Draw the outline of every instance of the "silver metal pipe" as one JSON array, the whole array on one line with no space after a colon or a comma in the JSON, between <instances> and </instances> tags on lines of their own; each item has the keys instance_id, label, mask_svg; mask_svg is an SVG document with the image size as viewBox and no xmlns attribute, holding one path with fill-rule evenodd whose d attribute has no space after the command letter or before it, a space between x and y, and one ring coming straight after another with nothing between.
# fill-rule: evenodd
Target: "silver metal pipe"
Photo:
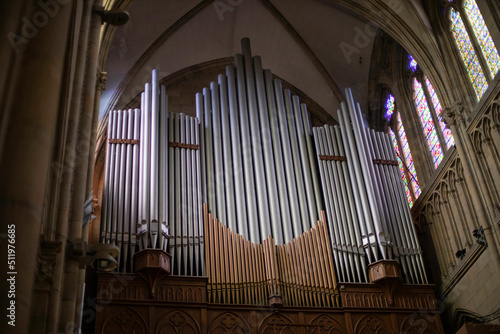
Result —
<instances>
[{"instance_id":1,"label":"silver metal pipe","mask_svg":"<svg viewBox=\"0 0 500 334\"><path fill-rule=\"evenodd\" d=\"M126 147L125 178L125 187L124 210L123 233L123 272L126 272L130 239L131 223L131 211L132 179L133 157L132 153L133 149L133 145L127 143ZM131 141L134 137L134 111L130 108L127 113L128 113L127 139Z\"/></svg>"},{"instance_id":2,"label":"silver metal pipe","mask_svg":"<svg viewBox=\"0 0 500 334\"><path fill-rule=\"evenodd\" d=\"M378 260L376 239L371 226L370 220L371 218L365 193L360 185L363 181L359 165L359 161L356 160L357 150L354 144L354 140L351 130L345 103L341 103L341 108L338 112L339 123L341 124L340 129L346 145L345 156L346 154L347 163L351 178L351 184L355 198L355 203L359 203L362 205L357 205L360 209L360 227L363 245L366 254L370 263Z\"/></svg>"},{"instance_id":3,"label":"silver metal pipe","mask_svg":"<svg viewBox=\"0 0 500 334\"><path fill-rule=\"evenodd\" d=\"M116 144L111 144L110 171L108 187L108 191L109 197L108 196L107 215L107 219L106 234L105 238L107 243L111 243L111 236L113 215L114 199L115 195L114 190L115 172L116 160ZM112 139L116 139L117 124L118 118L118 112L113 110L114 117L112 133Z\"/></svg>"},{"instance_id":4,"label":"silver metal pipe","mask_svg":"<svg viewBox=\"0 0 500 334\"><path fill-rule=\"evenodd\" d=\"M381 199L387 206L387 210L389 214L389 225L394 243L393 247L394 254L401 264L405 275L405 279L407 279L407 274L411 270L408 266L407 259L403 248L402 233L399 226L400 219L398 215L399 207L394 193L395 189L390 178L390 172L389 170L390 166L384 165L378 167L380 173L381 183L384 189L382 192L383 196ZM375 155L375 159L380 159L387 160L385 155L381 146L380 137L373 129L371 132Z\"/></svg>"},{"instance_id":5,"label":"silver metal pipe","mask_svg":"<svg viewBox=\"0 0 500 334\"><path fill-rule=\"evenodd\" d=\"M111 157L114 157L111 152L112 150L112 144L108 141L114 138L114 134L113 129L115 120L116 112L112 110L108 117L108 131L107 138L108 140L106 152L106 165L104 191L102 210L102 219L100 239L100 243L106 243L106 235L107 227L109 223L108 207L111 203L110 197L111 199L112 194L110 190L110 171Z\"/></svg>"},{"instance_id":6,"label":"silver metal pipe","mask_svg":"<svg viewBox=\"0 0 500 334\"><path fill-rule=\"evenodd\" d=\"M203 88L204 102L204 123L205 145L206 164L207 186L208 205L209 211L213 213L215 217L218 214L216 204L215 188L216 188L214 175L215 175L214 157L213 150L213 129L212 114L211 107L212 109L211 93L208 88Z\"/></svg>"},{"instance_id":7,"label":"silver metal pipe","mask_svg":"<svg viewBox=\"0 0 500 334\"><path fill-rule=\"evenodd\" d=\"M377 247L380 251L383 259L386 259L386 242L383 233L380 221L377 204L375 202L372 179L370 171L368 167L369 163L368 158L369 152L367 152L364 145L366 141L362 137L361 127L356 107L353 101L352 95L350 90L346 88L346 93L347 103L350 114L352 126L352 133L355 139L354 139L353 143L357 148L358 155L356 157L360 167L362 182L360 187L366 195L367 203L367 208L369 211L371 216L369 222L370 226L374 231ZM374 254L377 259L379 254Z\"/></svg>"},{"instance_id":8,"label":"silver metal pipe","mask_svg":"<svg viewBox=\"0 0 500 334\"><path fill-rule=\"evenodd\" d=\"M268 196L269 202L271 229L273 237L281 244L283 240L282 225L282 218L280 210L280 200L278 194L275 163L274 164L273 144L271 134L271 128L269 118L269 114L262 65L260 56L253 57L254 65L254 71L257 95L258 106L260 122L260 128L262 132L262 139L261 143L266 163L264 164L265 172L265 191Z\"/></svg>"},{"instance_id":9,"label":"silver metal pipe","mask_svg":"<svg viewBox=\"0 0 500 334\"><path fill-rule=\"evenodd\" d=\"M394 203L398 217L396 226L400 235L401 249L400 253L407 259L408 263L407 272L405 272L410 282L413 283L417 282L415 275L416 273L416 265L411 257L412 253L409 236L404 227L404 222L405 218L404 211L404 206L408 203L401 203L399 193L399 188L398 184L401 180L401 176L399 170L389 166L386 167L389 178L390 185L392 189L392 199ZM389 151L393 148L387 146L383 134L379 133L379 141L384 160L390 160L391 156Z\"/></svg>"},{"instance_id":10,"label":"silver metal pipe","mask_svg":"<svg viewBox=\"0 0 500 334\"><path fill-rule=\"evenodd\" d=\"M220 110L221 126L222 142L224 178L224 190L226 211L227 213L226 217L227 221L225 223L232 231L236 231L237 222L236 213L233 168L232 164L233 158L231 143L232 139L231 139L229 115L228 85L227 78L224 74L218 75L218 83L220 87Z\"/></svg>"},{"instance_id":11,"label":"silver metal pipe","mask_svg":"<svg viewBox=\"0 0 500 334\"><path fill-rule=\"evenodd\" d=\"M211 82L210 85L212 105L212 133L213 147L215 167L214 173L215 177L215 188L217 211L216 209L217 217L224 225L228 224L226 212L225 184L224 173L224 163L223 156L221 122L220 100L220 96L218 84L215 82Z\"/></svg>"},{"instance_id":12,"label":"silver metal pipe","mask_svg":"<svg viewBox=\"0 0 500 334\"><path fill-rule=\"evenodd\" d=\"M115 155L115 160L114 181L113 190L114 194L113 199L113 212L112 216L111 237L111 243L116 245L116 237L118 221L119 203L120 175L121 163L121 144L116 144ZM117 126L116 139L122 139L123 115L122 111L118 109L117 114Z\"/></svg>"},{"instance_id":13,"label":"silver metal pipe","mask_svg":"<svg viewBox=\"0 0 500 334\"><path fill-rule=\"evenodd\" d=\"M169 230L168 251L172 258L173 263L177 263L175 252L177 252L177 234L176 225L177 213L176 198L178 185L178 181L176 175L176 164L174 147L168 146L168 177L169 181L168 186L168 203L169 207L168 212L168 222ZM175 114L168 112L168 142L171 143L175 142L175 130L174 125L176 122ZM174 270L174 266L172 266L172 270Z\"/></svg>"},{"instance_id":14,"label":"silver metal pipe","mask_svg":"<svg viewBox=\"0 0 500 334\"><path fill-rule=\"evenodd\" d=\"M184 275L188 274L188 254L189 234L188 225L187 190L187 170L188 168L186 158L186 153L187 149L182 147L175 149L179 151L180 159L180 169L176 175L180 175L180 190L181 194L180 201L180 207L181 211L180 216L180 238L181 238L183 261ZM186 118L184 113L180 113L179 118L179 143L186 143Z\"/></svg>"},{"instance_id":15,"label":"silver metal pipe","mask_svg":"<svg viewBox=\"0 0 500 334\"><path fill-rule=\"evenodd\" d=\"M345 161L337 161L341 190L342 195L346 202L346 214L348 218L347 227L346 227L350 234L353 250L357 255L355 258L356 268L359 280L360 281L368 281L367 276L367 270L365 258L365 254L362 242L360 228L360 217L361 210L354 200L352 187L349 181L351 178ZM334 146L333 146L335 155L344 157L344 143L341 137L341 131L338 126L334 126L333 131L332 138Z\"/></svg>"},{"instance_id":16,"label":"silver metal pipe","mask_svg":"<svg viewBox=\"0 0 500 334\"><path fill-rule=\"evenodd\" d=\"M193 230L193 194L192 179L193 167L191 159L191 149L183 149L185 157L186 185L184 189L186 201L184 201L183 206L185 209L186 215L184 220L183 218L185 228L183 230L184 239L188 245L187 250L187 263L185 263L186 273L193 276L194 248L193 239L194 235ZM182 141L183 143L192 144L191 139L191 121L189 116L185 116L184 123L180 125L185 129L185 137ZM186 269L189 268L189 271Z\"/></svg>"},{"instance_id":17,"label":"silver metal pipe","mask_svg":"<svg viewBox=\"0 0 500 334\"><path fill-rule=\"evenodd\" d=\"M312 137L311 127L309 115L306 104L302 103L301 106L302 118L307 149L313 185L316 205L318 216L322 209L322 198L320 192L320 187L318 177L316 164L316 160L314 156L315 153L313 148L312 141L311 137Z\"/></svg>"},{"instance_id":18,"label":"silver metal pipe","mask_svg":"<svg viewBox=\"0 0 500 334\"><path fill-rule=\"evenodd\" d=\"M301 214L297 190L297 186L295 176L291 146L290 136L288 130L288 122L285 108L284 95L280 79L275 79L274 82L275 98L276 98L279 127L283 153L283 156L289 200L291 213L291 218L293 229L293 237L297 237L302 234Z\"/></svg>"},{"instance_id":19,"label":"silver metal pipe","mask_svg":"<svg viewBox=\"0 0 500 334\"><path fill-rule=\"evenodd\" d=\"M182 237L181 222L183 218L182 213L182 176L181 174L183 169L181 163L180 148L174 148L174 159L175 167L173 177L170 181L175 180L175 185L172 186L175 190L175 194L173 198L175 199L175 213L174 224L175 246L173 257L175 256L175 262L177 269L177 275L182 275L181 269L182 257ZM181 141L180 132L180 114L171 113L174 117L173 127L174 133L174 140L177 144Z\"/></svg>"},{"instance_id":20,"label":"silver metal pipe","mask_svg":"<svg viewBox=\"0 0 500 334\"><path fill-rule=\"evenodd\" d=\"M159 175L160 181L159 204L159 219L160 228L159 249L166 250L166 245L168 238L169 231L168 230L169 202L168 198L169 190L169 176L168 172L169 160L169 127L168 98L166 91L166 87L162 85L160 88L160 140L159 144L160 156Z\"/></svg>"},{"instance_id":21,"label":"silver metal pipe","mask_svg":"<svg viewBox=\"0 0 500 334\"><path fill-rule=\"evenodd\" d=\"M137 242L136 237L136 226L138 219L138 205L139 189L138 191L139 183L139 152L140 146L136 145L133 145L133 164L132 168L131 209L130 241L130 271L133 272L133 259L135 251L135 247ZM141 113L140 109L134 109L134 133L133 140L140 140L140 127Z\"/></svg>"},{"instance_id":22,"label":"silver metal pipe","mask_svg":"<svg viewBox=\"0 0 500 334\"><path fill-rule=\"evenodd\" d=\"M242 55L238 54L235 57L236 73L238 96L241 136L244 172L245 188L247 207L247 213L254 215L257 213L257 206L255 192L255 185L252 161L252 147L247 104L246 87L245 80L243 59ZM258 220L254 219L251 221L248 215L248 232L244 230L242 234L244 237L255 243L260 242Z\"/></svg>"},{"instance_id":23,"label":"silver metal pipe","mask_svg":"<svg viewBox=\"0 0 500 334\"><path fill-rule=\"evenodd\" d=\"M191 274L196 276L200 275L199 269L200 263L199 265L200 257L199 255L200 251L199 226L202 225L203 217L199 215L200 213L201 204L199 198L199 189L198 180L199 168L197 158L197 150L192 149L189 153L191 156L191 165L190 167L192 171L191 176L191 182L190 195L192 198L192 211L191 226L190 228L192 232L193 248L194 257L193 261L194 265L193 266L194 270ZM199 121L194 117L189 117L190 137L190 143L194 145L198 145L196 130Z\"/></svg>"},{"instance_id":24,"label":"silver metal pipe","mask_svg":"<svg viewBox=\"0 0 500 334\"><path fill-rule=\"evenodd\" d=\"M138 235L140 239L140 243L141 249L148 248L148 243L150 227L150 186L151 188L150 177L151 141L151 85L147 83L145 84L144 107L144 135L143 137L145 142L144 145L143 168L143 208L141 220L142 223L141 228L141 232L138 231Z\"/></svg>"},{"instance_id":25,"label":"silver metal pipe","mask_svg":"<svg viewBox=\"0 0 500 334\"><path fill-rule=\"evenodd\" d=\"M243 152L242 148L239 144L243 141L240 135L240 125L238 105L237 104L238 100L236 92L235 71L233 66L229 65L226 68L226 73L228 84L229 113L230 127L232 155L232 163L235 200L236 204L237 226L237 232L245 237L244 230L246 233L246 238L248 238L248 234L247 207L245 203L245 193L243 165L241 152Z\"/></svg>"},{"instance_id":26,"label":"silver metal pipe","mask_svg":"<svg viewBox=\"0 0 500 334\"><path fill-rule=\"evenodd\" d=\"M310 220L310 228L315 225L319 217L319 213L316 210L315 196L312 181L310 165L308 159L307 145L305 137L306 135L304 128L299 98L297 95L292 97L295 128L297 136L298 148L297 154L298 153L303 176L306 194L305 192Z\"/></svg>"},{"instance_id":27,"label":"silver metal pipe","mask_svg":"<svg viewBox=\"0 0 500 334\"><path fill-rule=\"evenodd\" d=\"M141 116L140 127L140 137L139 160L139 174L138 197L138 217L136 223L136 240L139 245L139 249L142 250L142 244L140 240L140 236L143 232L143 225L144 199L143 195L144 189L144 166L145 144L146 141L145 136L145 129L144 131L146 121L145 100L145 94L143 91L141 94L140 118Z\"/></svg>"},{"instance_id":28,"label":"silver metal pipe","mask_svg":"<svg viewBox=\"0 0 500 334\"><path fill-rule=\"evenodd\" d=\"M334 256L335 266L337 270L338 281L345 281L345 266L341 258L336 230L337 214L337 206L336 199L333 194L333 183L330 176L330 169L326 161L324 160L319 162L322 167L324 196L327 203L326 213L328 222L328 227ZM318 155L326 155L324 128L315 128Z\"/></svg>"},{"instance_id":29,"label":"silver metal pipe","mask_svg":"<svg viewBox=\"0 0 500 334\"><path fill-rule=\"evenodd\" d=\"M118 213L117 217L116 240L116 244L121 251L118 256L118 270L120 271L122 257L121 256L123 252L121 248L123 241L124 208L125 186L126 158L126 144L119 144L120 156L119 160L120 168L119 166L118 187ZM127 110L122 110L122 120L121 139L127 139L128 129L128 114Z\"/></svg>"},{"instance_id":30,"label":"silver metal pipe","mask_svg":"<svg viewBox=\"0 0 500 334\"><path fill-rule=\"evenodd\" d=\"M151 247L156 249L157 245L159 217L159 196L158 192L159 180L158 176L159 174L159 112L160 114L159 103L160 94L159 90L158 73L156 69L152 71L151 98L151 133L150 150L151 154L150 163L150 206L149 204L150 215L149 219L150 225L150 230L149 230L151 241Z\"/></svg>"},{"instance_id":31,"label":"silver metal pipe","mask_svg":"<svg viewBox=\"0 0 500 334\"><path fill-rule=\"evenodd\" d=\"M202 93L196 93L196 113L199 123L198 127L199 127L200 152L201 176L202 177L201 182L202 198L202 202L208 204L207 184L206 175L206 162L204 132L204 102Z\"/></svg>"},{"instance_id":32,"label":"silver metal pipe","mask_svg":"<svg viewBox=\"0 0 500 334\"><path fill-rule=\"evenodd\" d=\"M198 214L198 219L194 222L196 222L195 231L197 228L199 237L198 241L199 247L198 251L199 255L199 261L196 263L200 263L200 270L199 275L206 275L205 263L204 248L204 234L207 233L203 228L204 227L203 220L203 214L202 187L201 183L202 177L201 175L203 171L200 167L200 150L195 151L196 163L197 196ZM200 135L200 118L195 119L195 143L201 148Z\"/></svg>"},{"instance_id":33,"label":"silver metal pipe","mask_svg":"<svg viewBox=\"0 0 500 334\"><path fill-rule=\"evenodd\" d=\"M290 91L286 88L284 91L284 96L286 115L291 149L295 180L297 188L301 218L302 230L304 232L310 228L310 224L309 220L310 218L308 209L304 183L304 177L302 171L298 149L297 136L294 118Z\"/></svg>"},{"instance_id":34,"label":"silver metal pipe","mask_svg":"<svg viewBox=\"0 0 500 334\"><path fill-rule=\"evenodd\" d=\"M274 92L272 75L270 70L265 70L264 74L268 107L273 150L274 161L275 165L279 199L282 220L281 224L283 237L282 240L278 239L275 235L275 239L278 244L287 243L293 239L293 231L290 207L289 197L286 180L280 132L279 125L279 119L276 102L276 98Z\"/></svg>"},{"instance_id":35,"label":"silver metal pipe","mask_svg":"<svg viewBox=\"0 0 500 334\"><path fill-rule=\"evenodd\" d=\"M247 92L248 112L250 122L252 149L253 167L253 171L255 175L255 184L257 195L257 199L258 209L257 213L259 218L260 236L259 243L271 233L269 209L268 204L268 198L265 185L266 183L265 172L263 160L261 132L259 121L259 114L255 89L255 81L249 40L244 38L241 43L242 43L243 58L245 70L246 88Z\"/></svg>"},{"instance_id":36,"label":"silver metal pipe","mask_svg":"<svg viewBox=\"0 0 500 334\"><path fill-rule=\"evenodd\" d=\"M334 160L328 163L333 177L333 184L337 190L333 195L337 202L338 208L337 214L338 214L336 223L339 237L340 237L339 241L342 252L342 256L346 267L346 279L351 283L354 279L354 261L352 251L352 244L345 225L347 220L346 216L344 199L341 192L337 191L341 186L342 181L339 177L338 167ZM325 142L325 147L327 155L337 155L334 146L332 137L336 136L330 126L326 125L324 126Z\"/></svg>"}]
</instances>

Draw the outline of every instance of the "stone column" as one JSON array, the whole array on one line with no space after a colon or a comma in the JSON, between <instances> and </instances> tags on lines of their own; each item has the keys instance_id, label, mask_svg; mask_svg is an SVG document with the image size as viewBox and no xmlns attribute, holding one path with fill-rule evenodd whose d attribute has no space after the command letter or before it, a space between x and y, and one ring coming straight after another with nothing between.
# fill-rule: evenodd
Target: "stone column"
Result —
<instances>
[{"instance_id":1,"label":"stone column","mask_svg":"<svg viewBox=\"0 0 500 334\"><path fill-rule=\"evenodd\" d=\"M77 151L75 176L74 177L72 203L69 228L68 242L73 243L78 239L82 238L82 227L84 207L84 203L86 199L87 177L90 149L91 130L93 117L94 113L96 77L99 49L99 41L102 22L101 16L97 13L93 13L90 29L85 84L80 121ZM70 259L66 260L65 267L64 284L62 294L60 318L59 330L73 332L79 328L79 324L75 323L77 305L76 304L78 294L80 277L85 269L79 269L79 263L78 259ZM94 6L102 6L102 0L94 0Z\"/></svg>"},{"instance_id":2,"label":"stone column","mask_svg":"<svg viewBox=\"0 0 500 334\"><path fill-rule=\"evenodd\" d=\"M24 17L24 21L19 20L15 33L21 37L24 25L33 25L31 37L21 46L16 61L19 65L11 77L9 83L10 88L8 96L2 96L3 102L8 100L8 104L2 104L3 113L9 115L1 150L3 159L0 169L0 182L1 186L0 199L0 234L7 234L7 225L15 225L16 249L16 294L15 298L16 314L16 333L28 333L32 295L39 243L43 207L50 166L53 141L63 96L67 61L68 32L72 15L73 2L65 1L57 1L57 14L49 15L35 4L30 15ZM4 258L7 253L7 242L2 240L0 251L2 262L0 293L2 301L0 307L5 313L7 300L6 269ZM0 323L0 332L4 333L12 331L5 318Z\"/></svg>"}]
</instances>

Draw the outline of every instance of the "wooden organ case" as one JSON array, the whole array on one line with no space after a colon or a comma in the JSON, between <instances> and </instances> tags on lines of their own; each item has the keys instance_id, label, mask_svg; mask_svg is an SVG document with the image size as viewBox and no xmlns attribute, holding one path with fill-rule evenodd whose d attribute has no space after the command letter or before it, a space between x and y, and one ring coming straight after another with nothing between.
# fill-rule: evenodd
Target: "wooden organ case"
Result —
<instances>
[{"instance_id":1,"label":"wooden organ case","mask_svg":"<svg viewBox=\"0 0 500 334\"><path fill-rule=\"evenodd\" d=\"M444 333L433 286L428 284L414 227L406 200L394 152L388 135L367 129L362 125L360 108L354 104L350 91L346 91L347 101L338 112L339 125L311 128L307 108L268 71L262 69L260 57L252 57L248 39L242 39L242 54L235 55L235 66L227 66L226 72L196 96L197 118L168 112L165 87L160 86L156 70L141 95L141 109L113 111L109 116L107 155L101 223L100 243L115 243L120 249L116 273L98 273L95 333L298 333Z\"/></svg>"}]
</instances>

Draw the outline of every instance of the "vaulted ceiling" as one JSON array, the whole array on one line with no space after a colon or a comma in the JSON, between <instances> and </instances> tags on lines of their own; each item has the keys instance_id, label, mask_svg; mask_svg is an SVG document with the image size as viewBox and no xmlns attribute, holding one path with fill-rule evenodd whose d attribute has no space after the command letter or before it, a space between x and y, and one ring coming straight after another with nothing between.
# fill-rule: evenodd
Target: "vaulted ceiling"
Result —
<instances>
[{"instance_id":1,"label":"vaulted ceiling","mask_svg":"<svg viewBox=\"0 0 500 334\"><path fill-rule=\"evenodd\" d=\"M394 25L399 20L387 21L384 15L395 9L383 3L391 1L273 0L177 0L173 1L159 0L135 1L121 1L121 7L127 9L130 15L130 21L124 26L116 27L108 35L103 70L107 72L107 88L103 93L101 101L101 116L110 110L124 106L140 92L152 69L158 68L162 79L183 69L202 63L232 56L241 51L240 40L244 37L250 37L253 54L262 56L263 66L296 87L318 103L323 109L336 118L336 112L343 98L345 88L352 88L356 100L360 102L363 110L367 108L368 78L373 42L377 26ZM397 41L408 35L421 33L423 41L429 23L417 18L420 7L418 0L410 5L407 0L397 13L401 24L397 33L392 33ZM410 6L417 15L410 16L404 21L406 13L404 6ZM377 3L387 7L386 12L376 9ZM106 7L114 7L110 1Z\"/></svg>"}]
</instances>

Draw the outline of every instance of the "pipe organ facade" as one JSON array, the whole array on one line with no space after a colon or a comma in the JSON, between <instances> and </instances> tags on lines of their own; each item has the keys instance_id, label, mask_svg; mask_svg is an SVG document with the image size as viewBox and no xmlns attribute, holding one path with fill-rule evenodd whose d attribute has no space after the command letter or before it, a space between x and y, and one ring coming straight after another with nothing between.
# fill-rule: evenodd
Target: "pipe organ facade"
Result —
<instances>
[{"instance_id":1,"label":"pipe organ facade","mask_svg":"<svg viewBox=\"0 0 500 334\"><path fill-rule=\"evenodd\" d=\"M150 292L134 298L239 305L267 305L275 310L289 307L340 308L352 302L357 287L377 284L387 305L396 305L394 293L399 286L403 292L407 287L429 289L415 229L400 177L395 154L388 135L364 127L360 106L354 103L350 90L346 91L347 101L338 112L339 124L312 128L306 105L267 70L263 70L260 56L251 56L249 39L242 39L242 51L218 78L196 95L196 117L168 112L166 88L159 84L158 71L153 71L152 82L145 85L140 108L113 111L109 118L106 168L100 241L120 247L117 271L126 277L134 277L134 285L141 286L135 272L144 279ZM169 290L165 279L178 287L184 276L202 280L202 287L192 297L160 292ZM421 305L434 312L436 306L431 298ZM103 290L109 277L101 275L99 281ZM440 327L438 318L434 318L433 326Z\"/></svg>"}]
</instances>

